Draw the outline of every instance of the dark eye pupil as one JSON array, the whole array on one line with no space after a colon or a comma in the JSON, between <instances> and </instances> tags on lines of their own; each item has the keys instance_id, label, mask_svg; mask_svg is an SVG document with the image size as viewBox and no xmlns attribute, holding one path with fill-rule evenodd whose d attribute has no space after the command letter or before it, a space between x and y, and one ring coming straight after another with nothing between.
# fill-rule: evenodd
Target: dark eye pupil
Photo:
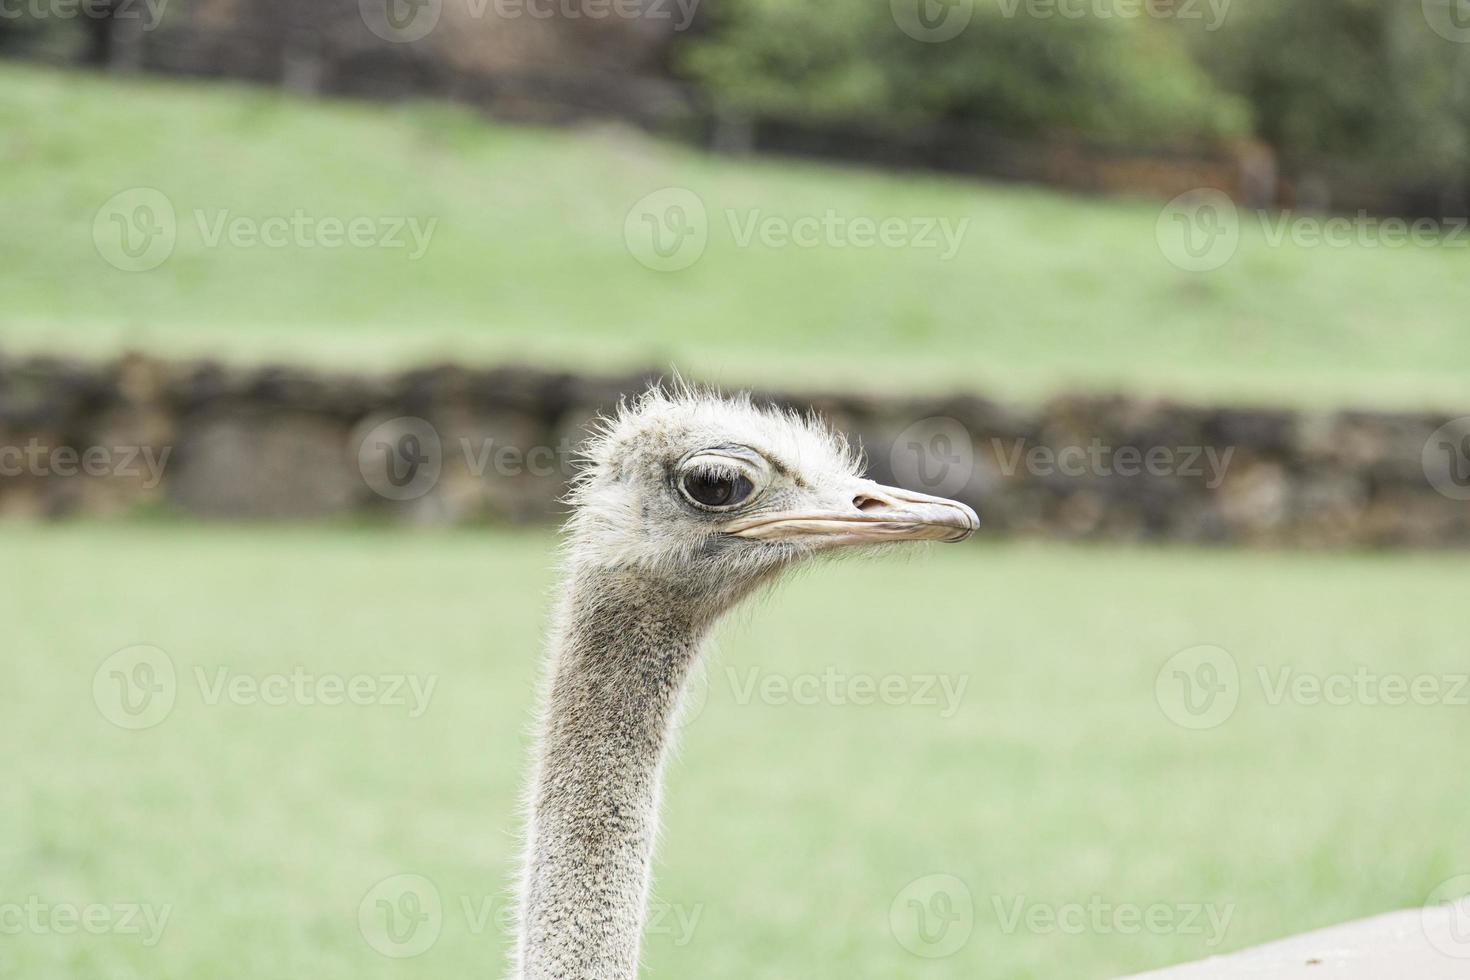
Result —
<instances>
[{"instance_id":1,"label":"dark eye pupil","mask_svg":"<svg viewBox=\"0 0 1470 980\"><path fill-rule=\"evenodd\" d=\"M684 489L691 499L703 505L713 507L726 506L737 503L749 495L753 488L751 481L742 475L697 471L687 475L684 479Z\"/></svg>"}]
</instances>

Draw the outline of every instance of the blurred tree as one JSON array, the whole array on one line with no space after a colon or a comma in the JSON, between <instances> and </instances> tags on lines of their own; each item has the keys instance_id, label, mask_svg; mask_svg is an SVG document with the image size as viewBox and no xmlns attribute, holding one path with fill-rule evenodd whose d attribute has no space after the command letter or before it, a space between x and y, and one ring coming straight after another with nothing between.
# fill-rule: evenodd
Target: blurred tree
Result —
<instances>
[{"instance_id":1,"label":"blurred tree","mask_svg":"<svg viewBox=\"0 0 1470 980\"><path fill-rule=\"evenodd\" d=\"M867 121L885 124L972 123L1026 136L1061 130L1103 141L1160 143L1235 136L1248 131L1249 116L1241 100L1222 93L1193 59L1183 35L1156 20L1093 17L1037 16L1039 5L1016 0L955 0L950 11L969 18L952 38L924 41L905 29L905 1L837 0L821 5L795 4L782 0L723 0L709 12L703 33L686 47L680 66L720 105L732 111L824 121Z\"/></svg>"},{"instance_id":2,"label":"blurred tree","mask_svg":"<svg viewBox=\"0 0 1470 980\"><path fill-rule=\"evenodd\" d=\"M1423 4L1400 0L1235 0L1224 30L1214 34L1197 32L1192 40L1199 59L1223 86L1246 97L1253 107L1258 133L1276 148L1287 171L1393 184L1445 183L1458 190L1470 176L1470 44L1454 43L1434 31Z\"/></svg>"}]
</instances>

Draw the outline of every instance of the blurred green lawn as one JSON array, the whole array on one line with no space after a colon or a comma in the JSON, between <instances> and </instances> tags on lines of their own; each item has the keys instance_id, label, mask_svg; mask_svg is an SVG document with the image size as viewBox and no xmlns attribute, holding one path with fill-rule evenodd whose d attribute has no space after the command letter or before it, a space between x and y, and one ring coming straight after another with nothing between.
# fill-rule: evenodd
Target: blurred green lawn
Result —
<instances>
[{"instance_id":1,"label":"blurred green lawn","mask_svg":"<svg viewBox=\"0 0 1470 980\"><path fill-rule=\"evenodd\" d=\"M1255 677L1257 665L1316 675L1367 668L1401 674L1464 674L1466 559L1452 556L1322 556L972 545L812 569L721 630L703 710L691 718L671 775L655 893L697 919L691 934L659 933L648 939L649 978L1099 978L1196 957L1365 914L1419 904L1440 880L1470 870L1464 813L1470 777L1459 758L1470 732L1470 708L1268 704ZM0 975L51 980L110 978L498 976L506 941L493 924L514 866L517 797L554 549L549 534L80 524L7 529L0 593L9 665L0 711L8 777L0 782L0 902L146 903L173 908L161 942L147 949L137 937L8 933L0 942ZM404 707L206 703L193 671L413 674L439 679L427 712L413 719ZM1203 935L1034 932L1000 925L1015 904L1210 905L1232 917L1218 948ZM1240 707L1220 728L1190 732L1169 722L1155 701L1155 676L1172 652L1204 642L1230 649L1244 676ZM968 685L956 711L923 704L740 703L746 678L820 675L829 670L877 679L938 674ZM429 877L445 902L442 936L418 960L385 959L358 935L357 906L376 881L403 872ZM112 651L142 642L166 649L180 673L177 706L156 728L123 731L93 705L93 674ZM952 957L919 959L890 936L889 906L911 880L936 872L960 877L974 895L975 933Z\"/></svg>"},{"instance_id":2,"label":"blurred green lawn","mask_svg":"<svg viewBox=\"0 0 1470 980\"><path fill-rule=\"evenodd\" d=\"M621 130L547 131L490 123L457 109L305 101L235 86L67 74L0 64L0 163L5 175L0 250L0 338L5 350L70 350L99 355L125 348L380 368L416 361L514 356L594 367L672 365L711 381L977 389L1026 399L1077 386L1286 402L1463 406L1470 342L1467 249L1269 246L1257 222L1246 221L1238 255L1216 273L1188 274L1166 261L1155 238L1159 202L1080 198L1039 189L791 162L710 157ZM407 218L438 221L425 256L410 262L404 249L208 247L194 214L262 220L299 211L314 219ZM947 262L934 249L740 246L728 219L821 217L830 211L842 219L939 218L969 222L957 254ZM155 271L128 273L104 264L93 244L93 217L110 197L134 186L162 190L180 216L177 250ZM640 197L673 185L697 192L709 214L709 246L700 261L681 272L655 272L637 263L624 245L624 219Z\"/></svg>"}]
</instances>

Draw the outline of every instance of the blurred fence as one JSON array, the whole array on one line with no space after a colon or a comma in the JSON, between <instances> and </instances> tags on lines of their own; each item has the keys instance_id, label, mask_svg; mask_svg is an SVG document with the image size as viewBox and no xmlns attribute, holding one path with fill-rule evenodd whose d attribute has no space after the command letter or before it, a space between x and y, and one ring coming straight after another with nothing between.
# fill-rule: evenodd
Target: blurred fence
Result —
<instances>
[{"instance_id":1,"label":"blurred fence","mask_svg":"<svg viewBox=\"0 0 1470 980\"><path fill-rule=\"evenodd\" d=\"M344 519L365 517L419 523L555 521L589 419L647 386L649 376L597 377L510 367L474 371L448 367L380 377L321 375L297 370L236 368L131 357L101 365L46 359L0 362L0 517L21 518L122 515L151 509L206 518ZM1160 540L1301 547L1470 547L1470 416L1356 411L1318 412L1184 405L1132 398L1068 396L1022 410L970 395L913 398L815 392L765 392L760 397L801 409L815 408L864 446L873 478L966 500L981 514L984 534L1124 541Z\"/></svg>"}]
</instances>

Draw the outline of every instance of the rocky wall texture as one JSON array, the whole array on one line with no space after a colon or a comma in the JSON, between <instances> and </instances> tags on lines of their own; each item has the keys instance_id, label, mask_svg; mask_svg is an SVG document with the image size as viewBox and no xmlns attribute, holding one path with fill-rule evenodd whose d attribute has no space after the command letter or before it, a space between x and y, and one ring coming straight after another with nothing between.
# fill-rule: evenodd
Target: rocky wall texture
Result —
<instances>
[{"instance_id":1,"label":"rocky wall texture","mask_svg":"<svg viewBox=\"0 0 1470 980\"><path fill-rule=\"evenodd\" d=\"M51 359L0 360L0 518L58 518L162 511L206 518L300 520L368 518L421 523L555 522L587 420L647 386L648 376L589 376L517 367L472 370L445 367L374 377L159 361L135 356L102 365ZM756 397L819 412L864 446L873 478L964 499L980 512L984 534L1107 540L1169 540L1267 546L1461 548L1470 546L1470 415L1356 411L1314 412L1242 407L1204 407L1125 397L1070 396L1027 407L1001 405L973 394L896 398L849 393L762 391Z\"/></svg>"}]
</instances>

